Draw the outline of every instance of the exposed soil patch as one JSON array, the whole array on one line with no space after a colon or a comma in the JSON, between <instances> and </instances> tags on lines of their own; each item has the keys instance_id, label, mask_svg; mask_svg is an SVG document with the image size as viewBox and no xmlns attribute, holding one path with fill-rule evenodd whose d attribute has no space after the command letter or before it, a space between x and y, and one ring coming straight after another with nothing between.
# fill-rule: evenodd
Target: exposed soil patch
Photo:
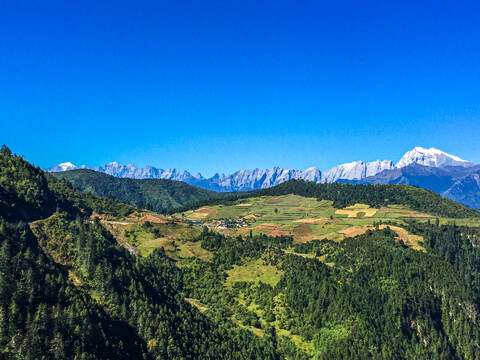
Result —
<instances>
[{"instance_id":1,"label":"exposed soil patch","mask_svg":"<svg viewBox=\"0 0 480 360\"><path fill-rule=\"evenodd\" d=\"M291 232L290 231L274 230L267 234L267 236L273 236L271 237L280 236L290 236L291 234Z\"/></svg>"},{"instance_id":2,"label":"exposed soil patch","mask_svg":"<svg viewBox=\"0 0 480 360\"><path fill-rule=\"evenodd\" d=\"M168 223L168 221L164 219L159 218L151 215L146 215L141 218L142 223L147 221L153 223L162 223L160 224Z\"/></svg>"},{"instance_id":3,"label":"exposed soil patch","mask_svg":"<svg viewBox=\"0 0 480 360\"><path fill-rule=\"evenodd\" d=\"M407 244L409 239L408 237L408 233L405 229L395 226L381 225L380 228L383 229L387 227L388 226L393 231L397 234L398 238L404 242L404 244Z\"/></svg>"},{"instance_id":4,"label":"exposed soil patch","mask_svg":"<svg viewBox=\"0 0 480 360\"><path fill-rule=\"evenodd\" d=\"M96 216L97 217L101 220L111 220L115 219L115 217L110 215L96 213L94 210L89 218L93 220Z\"/></svg>"},{"instance_id":5,"label":"exposed soil patch","mask_svg":"<svg viewBox=\"0 0 480 360\"><path fill-rule=\"evenodd\" d=\"M364 234L369 229L374 229L370 227L352 227L341 231L339 231L339 233L344 235L347 237L352 237Z\"/></svg>"},{"instance_id":6,"label":"exposed soil patch","mask_svg":"<svg viewBox=\"0 0 480 360\"><path fill-rule=\"evenodd\" d=\"M195 213L204 214L215 215L217 214L217 210L216 209L208 208L202 208L197 210L196 209Z\"/></svg>"},{"instance_id":7,"label":"exposed soil patch","mask_svg":"<svg viewBox=\"0 0 480 360\"><path fill-rule=\"evenodd\" d=\"M306 237L310 235L312 235L312 231L308 224L301 224L294 229L294 235L297 237Z\"/></svg>"}]
</instances>

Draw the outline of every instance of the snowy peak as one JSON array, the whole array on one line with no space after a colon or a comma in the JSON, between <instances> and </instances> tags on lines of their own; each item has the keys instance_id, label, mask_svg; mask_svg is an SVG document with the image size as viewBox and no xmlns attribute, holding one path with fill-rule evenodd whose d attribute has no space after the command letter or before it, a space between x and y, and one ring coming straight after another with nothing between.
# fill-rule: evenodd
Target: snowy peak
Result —
<instances>
[{"instance_id":1,"label":"snowy peak","mask_svg":"<svg viewBox=\"0 0 480 360\"><path fill-rule=\"evenodd\" d=\"M301 179L308 181L319 182L321 182L321 177L322 175L320 171L317 167L311 167L302 172L301 177Z\"/></svg>"},{"instance_id":2,"label":"snowy peak","mask_svg":"<svg viewBox=\"0 0 480 360\"><path fill-rule=\"evenodd\" d=\"M388 160L382 161L378 160L374 162L370 162L366 163L362 161L358 161L344 164L337 166L329 170L323 172L322 177L322 182L326 183L330 183L335 182L339 180L359 180L364 178L368 176L372 176L377 174L385 170L390 170L395 168L392 161Z\"/></svg>"},{"instance_id":3,"label":"snowy peak","mask_svg":"<svg viewBox=\"0 0 480 360\"><path fill-rule=\"evenodd\" d=\"M77 169L77 166L76 166L70 162L67 162L59 164L59 166L63 171L74 170L72 169Z\"/></svg>"},{"instance_id":4,"label":"snowy peak","mask_svg":"<svg viewBox=\"0 0 480 360\"><path fill-rule=\"evenodd\" d=\"M73 170L77 169L79 168L70 162L66 162L56 165L55 165L47 169L46 170L46 171L51 172L59 172Z\"/></svg>"},{"instance_id":5,"label":"snowy peak","mask_svg":"<svg viewBox=\"0 0 480 360\"><path fill-rule=\"evenodd\" d=\"M316 167L312 167L303 171L290 168L274 167L267 169L243 169L229 175L217 174L210 178L205 178L199 173L194 176L187 171L181 172L174 168L164 170L149 166L140 168L132 164L126 166L116 162L112 162L104 166L89 168L89 169L122 178L151 179L167 179L181 181L204 188L217 191L247 191L271 187L292 179L300 179L320 183L331 183L342 180L351 181L362 180L368 177L372 177L386 170L400 169L412 164L420 166L439 167L450 165L457 166L461 165L465 168L475 165L456 156L451 155L434 148L427 149L420 147L416 147L412 150L407 152L396 166L389 160L378 160L371 162L358 161L342 164L322 172ZM65 162L45 170L52 172L73 170L79 168L69 162Z\"/></svg>"},{"instance_id":6,"label":"snowy peak","mask_svg":"<svg viewBox=\"0 0 480 360\"><path fill-rule=\"evenodd\" d=\"M396 166L397 168L401 168L409 165L415 163L422 165L434 167L438 167L450 165L455 166L462 166L466 167L475 165L456 156L455 156L434 148L427 149L420 147L415 147L414 149L407 152L399 161Z\"/></svg>"}]
</instances>

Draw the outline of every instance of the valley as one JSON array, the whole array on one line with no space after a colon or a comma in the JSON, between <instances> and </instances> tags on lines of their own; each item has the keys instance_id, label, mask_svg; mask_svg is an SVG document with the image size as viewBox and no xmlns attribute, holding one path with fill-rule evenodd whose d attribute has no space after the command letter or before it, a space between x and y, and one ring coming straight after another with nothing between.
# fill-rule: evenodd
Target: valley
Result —
<instances>
[{"instance_id":1,"label":"valley","mask_svg":"<svg viewBox=\"0 0 480 360\"><path fill-rule=\"evenodd\" d=\"M45 173L3 147L0 153L0 295L0 345L9 359L21 353L25 358L36 358L46 353L53 353L55 358L131 358L320 359L411 358L428 358L431 353L444 354L447 359L476 359L480 354L478 348L480 309L480 213L430 191L403 185L318 184L296 180L248 193L210 195L189 185L172 181L145 184L129 178L129 184L117 183L139 191L138 196L148 198L149 191L157 189L156 200L178 204L161 213L117 202L109 189L118 189L105 174L101 183L96 175L80 179L86 187L102 189L107 197L99 197L90 191L78 192L71 183Z\"/></svg>"},{"instance_id":2,"label":"valley","mask_svg":"<svg viewBox=\"0 0 480 360\"><path fill-rule=\"evenodd\" d=\"M242 1L146 1L8 1L2 4L1 49L0 237L0 360L480 360L480 60L480 2Z\"/></svg>"}]
</instances>

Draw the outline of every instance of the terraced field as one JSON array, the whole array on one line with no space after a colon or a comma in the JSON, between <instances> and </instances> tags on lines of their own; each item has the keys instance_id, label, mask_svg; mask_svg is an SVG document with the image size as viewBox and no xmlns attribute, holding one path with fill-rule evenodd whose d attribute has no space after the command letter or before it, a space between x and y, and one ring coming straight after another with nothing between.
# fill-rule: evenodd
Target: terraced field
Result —
<instances>
[{"instance_id":1,"label":"terraced field","mask_svg":"<svg viewBox=\"0 0 480 360\"><path fill-rule=\"evenodd\" d=\"M364 204L357 204L340 209L333 208L331 201L321 200L294 195L266 196L243 199L231 205L204 206L198 209L176 214L172 216L164 216L148 212L129 217L125 222L110 222L109 227L115 229L115 233L120 242L127 243L146 257L156 248L163 247L170 257L179 260L194 258L210 261L212 257L211 253L201 248L199 244L191 241L202 232L203 225L226 235L241 236L264 234L268 236L292 236L296 242L306 242L316 239L327 239L335 241L341 241L346 238L363 234L370 229L381 228L388 226L398 234L398 239L417 250L423 250L422 238L408 233L405 227L408 221L412 219L419 221L437 221L435 216L415 211L405 206L393 205L387 207L373 208ZM439 218L440 224L455 223L459 225L480 226L480 219L476 218L461 219ZM225 225L227 221L234 221L229 226Z\"/></svg>"},{"instance_id":2,"label":"terraced field","mask_svg":"<svg viewBox=\"0 0 480 360\"><path fill-rule=\"evenodd\" d=\"M412 210L406 206L393 205L388 207L374 208L364 204L357 204L340 209L333 208L331 201L319 201L315 198L308 198L295 195L287 195L273 197L267 196L243 199L232 205L218 205L174 215L176 218L197 221L202 217L204 225L214 228L227 235L247 235L251 230L253 234L264 234L271 236L289 235L299 242L306 242L311 240L324 238L336 241L340 241L347 237L362 234L378 225L388 222L392 226L396 226L396 231L404 241L413 247L421 249L421 239L414 239L404 228L407 220L414 219L419 221L436 220L434 216ZM225 228L221 225L223 219L241 219L247 226ZM444 223L454 222L480 225L480 221L476 219L456 219L440 218L439 222Z\"/></svg>"}]
</instances>

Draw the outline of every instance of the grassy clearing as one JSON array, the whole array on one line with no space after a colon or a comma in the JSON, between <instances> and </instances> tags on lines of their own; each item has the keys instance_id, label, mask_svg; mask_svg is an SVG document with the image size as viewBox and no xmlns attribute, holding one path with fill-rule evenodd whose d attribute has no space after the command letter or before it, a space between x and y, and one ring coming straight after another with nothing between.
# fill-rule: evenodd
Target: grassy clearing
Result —
<instances>
[{"instance_id":1,"label":"grassy clearing","mask_svg":"<svg viewBox=\"0 0 480 360\"><path fill-rule=\"evenodd\" d=\"M251 326L244 325L243 323L235 318L235 316L230 317L231 321L240 327L246 329L250 331L256 335L260 337L262 337L264 336L264 332L262 329Z\"/></svg>"},{"instance_id":2,"label":"grassy clearing","mask_svg":"<svg viewBox=\"0 0 480 360\"><path fill-rule=\"evenodd\" d=\"M176 255L179 260L183 259L192 258L197 258L203 261L208 262L212 262L213 256L211 252L207 250L202 248L200 242L191 242L187 241L178 243Z\"/></svg>"},{"instance_id":3,"label":"grassy clearing","mask_svg":"<svg viewBox=\"0 0 480 360\"><path fill-rule=\"evenodd\" d=\"M125 244L138 250L141 256L148 256L157 248L164 248L168 255L177 260L195 257L205 261L211 261L213 255L206 250L201 248L199 243L189 241L193 239L201 233L201 227L196 227L188 226L170 222L166 223L153 223L149 226L141 222L129 224L111 222L104 224L111 233L116 237L119 242L125 242Z\"/></svg>"},{"instance_id":4,"label":"grassy clearing","mask_svg":"<svg viewBox=\"0 0 480 360\"><path fill-rule=\"evenodd\" d=\"M141 241L137 246L138 250L139 250L141 255L145 257L150 255L156 248L160 248L161 247L165 249L166 250L173 251L174 249L172 244L173 240L168 239L164 238L157 238L159 239L145 240Z\"/></svg>"},{"instance_id":5,"label":"grassy clearing","mask_svg":"<svg viewBox=\"0 0 480 360\"><path fill-rule=\"evenodd\" d=\"M396 205L390 205L387 207L381 207L377 213L377 217L396 218L404 217L419 218L431 218L432 216L428 214L422 213L409 209L408 207Z\"/></svg>"},{"instance_id":6,"label":"grassy clearing","mask_svg":"<svg viewBox=\"0 0 480 360\"><path fill-rule=\"evenodd\" d=\"M201 303L198 299L192 298L185 298L185 300L193 306L195 307L202 313L206 312L209 309L207 305Z\"/></svg>"},{"instance_id":7,"label":"grassy clearing","mask_svg":"<svg viewBox=\"0 0 480 360\"><path fill-rule=\"evenodd\" d=\"M276 285L280 279L284 272L271 265L264 265L263 260L261 259L247 261L244 265L240 266L235 265L232 269L227 271L228 277L225 282L225 286L231 290L233 283L240 281L253 282L262 282L271 285L272 287Z\"/></svg>"},{"instance_id":8,"label":"grassy clearing","mask_svg":"<svg viewBox=\"0 0 480 360\"><path fill-rule=\"evenodd\" d=\"M459 226L478 227L480 227L480 219L478 218L468 218L462 219L444 218L440 218L439 221L440 225L455 224ZM430 221L436 221L431 219Z\"/></svg>"}]
</instances>

